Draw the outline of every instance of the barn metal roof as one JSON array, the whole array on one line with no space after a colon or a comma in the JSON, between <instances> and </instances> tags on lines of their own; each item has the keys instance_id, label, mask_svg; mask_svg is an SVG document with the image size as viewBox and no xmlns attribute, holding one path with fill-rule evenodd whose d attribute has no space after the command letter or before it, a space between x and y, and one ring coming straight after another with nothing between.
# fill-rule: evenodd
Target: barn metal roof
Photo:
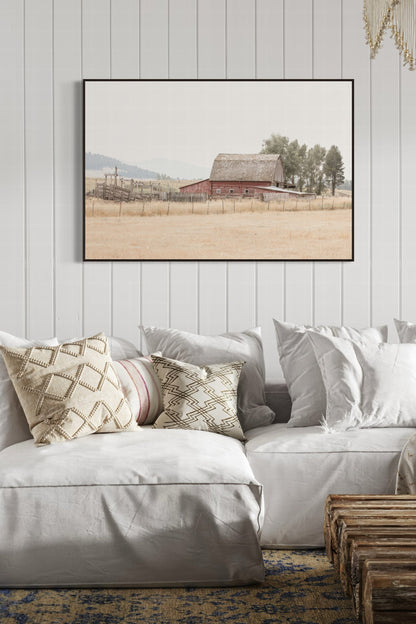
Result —
<instances>
[{"instance_id":1,"label":"barn metal roof","mask_svg":"<svg viewBox=\"0 0 416 624\"><path fill-rule=\"evenodd\" d=\"M314 193L310 192L305 192L295 191L289 188L279 187L274 186L270 185L272 186L257 186L256 188L262 189L267 191L274 192L286 193L289 194L302 196L315 195Z\"/></svg>"},{"instance_id":2,"label":"barn metal roof","mask_svg":"<svg viewBox=\"0 0 416 624\"><path fill-rule=\"evenodd\" d=\"M261 182L278 180L278 166L280 161L280 170L281 166L280 154L232 154L220 153L215 159L212 168L210 178L213 181L257 181Z\"/></svg>"}]
</instances>

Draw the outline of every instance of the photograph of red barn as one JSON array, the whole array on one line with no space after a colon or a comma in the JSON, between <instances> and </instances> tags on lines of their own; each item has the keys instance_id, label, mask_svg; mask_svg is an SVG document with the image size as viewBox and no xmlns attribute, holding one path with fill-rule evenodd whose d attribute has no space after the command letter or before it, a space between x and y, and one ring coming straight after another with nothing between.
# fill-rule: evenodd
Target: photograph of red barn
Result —
<instances>
[{"instance_id":1,"label":"photograph of red barn","mask_svg":"<svg viewBox=\"0 0 416 624\"><path fill-rule=\"evenodd\" d=\"M250 197L262 195L266 186L282 187L284 182L284 171L282 159L279 154L230 154L220 153L214 160L209 178L204 180L185 185L179 188L181 193L205 193L212 197L234 195L240 197L246 196Z\"/></svg>"},{"instance_id":2,"label":"photograph of red barn","mask_svg":"<svg viewBox=\"0 0 416 624\"><path fill-rule=\"evenodd\" d=\"M84 260L352 260L352 187L342 185L352 181L352 127L353 93L352 80L93 80L84 81Z\"/></svg>"}]
</instances>

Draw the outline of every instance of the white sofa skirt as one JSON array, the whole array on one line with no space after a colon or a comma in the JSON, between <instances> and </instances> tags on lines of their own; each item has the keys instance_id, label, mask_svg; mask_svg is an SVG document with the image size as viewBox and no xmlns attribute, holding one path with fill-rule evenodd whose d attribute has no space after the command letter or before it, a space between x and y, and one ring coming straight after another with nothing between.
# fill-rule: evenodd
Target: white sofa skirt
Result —
<instances>
[{"instance_id":1,"label":"white sofa skirt","mask_svg":"<svg viewBox=\"0 0 416 624\"><path fill-rule=\"evenodd\" d=\"M0 587L81 586L102 585L117 586L236 585L263 581L264 571L259 541L262 489L255 479L246 458L243 445L237 440L206 432L144 428L138 432L99 434L57 445L36 447L31 439L6 448L0 454Z\"/></svg>"},{"instance_id":2,"label":"white sofa skirt","mask_svg":"<svg viewBox=\"0 0 416 624\"><path fill-rule=\"evenodd\" d=\"M365 429L333 434L324 433L320 427L289 427L285 424L276 424L247 431L247 456L256 478L264 486L264 523L261 535L262 547L279 548L306 548L323 546L323 516L325 500L328 494L394 494L397 467L401 450L407 439L414 434L414 429L400 428L376 429Z\"/></svg>"}]
</instances>

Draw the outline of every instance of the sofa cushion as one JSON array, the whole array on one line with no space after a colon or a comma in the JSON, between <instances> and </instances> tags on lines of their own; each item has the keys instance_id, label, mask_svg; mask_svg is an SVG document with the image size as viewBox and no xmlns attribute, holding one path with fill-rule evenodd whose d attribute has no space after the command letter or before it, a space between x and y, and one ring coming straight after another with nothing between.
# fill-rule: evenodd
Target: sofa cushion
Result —
<instances>
[{"instance_id":1,"label":"sofa cushion","mask_svg":"<svg viewBox=\"0 0 416 624\"><path fill-rule=\"evenodd\" d=\"M261 486L256 482L246 457L242 443L235 439L206 432L183 430L162 430L143 426L139 432L98 434L77 439L67 444L36 447L31 439L0 452L0 551L2 555L0 570L0 586L96 585L151 586L241 584L263 581L264 571L258 539L261 504Z\"/></svg>"},{"instance_id":2,"label":"sofa cushion","mask_svg":"<svg viewBox=\"0 0 416 624\"><path fill-rule=\"evenodd\" d=\"M164 357L200 366L241 361L245 362L240 378L238 389L238 414L243 430L245 430L272 423L275 415L265 403L264 385L265 381L265 369L260 328L249 329L241 332L230 332L215 336L205 336L174 329L168 329L153 327L141 327L149 352L160 351Z\"/></svg>"},{"instance_id":3,"label":"sofa cushion","mask_svg":"<svg viewBox=\"0 0 416 624\"><path fill-rule=\"evenodd\" d=\"M312 343L326 389L327 405L324 426L330 432L359 428L396 427L416 427L416 344L394 344L382 343L378 345L366 340L353 342L337 338L310 333L309 338Z\"/></svg>"},{"instance_id":4,"label":"sofa cushion","mask_svg":"<svg viewBox=\"0 0 416 624\"><path fill-rule=\"evenodd\" d=\"M394 319L396 329L399 339L400 343L416 343L416 323Z\"/></svg>"},{"instance_id":5,"label":"sofa cushion","mask_svg":"<svg viewBox=\"0 0 416 624\"><path fill-rule=\"evenodd\" d=\"M322 325L314 327L283 322L273 319L276 332L277 344L282 368L292 402L292 409L289 426L314 426L320 423L325 414L326 406L325 388L323 382L321 373L311 344L307 334L311 332L329 336L335 336L350 340L357 340L363 336L377 343L384 342L387 338L387 327L358 329L344 326L339 327Z\"/></svg>"},{"instance_id":6,"label":"sofa cushion","mask_svg":"<svg viewBox=\"0 0 416 624\"><path fill-rule=\"evenodd\" d=\"M2 356L0 351L0 451L8 446L27 439L31 437L30 430L22 408L11 380ZM20 338L6 332L0 331L0 345L12 348L26 348L30 346L37 345L53 346L59 344L57 338L53 338L42 340L28 340L24 338Z\"/></svg>"},{"instance_id":7,"label":"sofa cushion","mask_svg":"<svg viewBox=\"0 0 416 624\"><path fill-rule=\"evenodd\" d=\"M272 410L275 414L275 423L281 423L288 422L290 418L292 404L286 383L286 382L282 380L276 382L266 381L265 387L266 403Z\"/></svg>"},{"instance_id":8,"label":"sofa cushion","mask_svg":"<svg viewBox=\"0 0 416 624\"><path fill-rule=\"evenodd\" d=\"M121 390L118 378L113 368L106 336L100 334L76 342L66 343L56 346L44 346L24 348L12 348L0 347L11 379L23 408L36 444L49 444L88 435L97 431L107 432L136 429L137 425L133 418L131 410Z\"/></svg>"},{"instance_id":9,"label":"sofa cushion","mask_svg":"<svg viewBox=\"0 0 416 624\"><path fill-rule=\"evenodd\" d=\"M363 429L333 434L324 433L319 426L299 428L292 428L285 424L275 424L247 432L246 453L255 476L264 488L265 517L261 540L262 546L281 547L323 547L323 514L325 500L328 494L394 494L397 468L401 450L406 441L415 431L411 428Z\"/></svg>"}]
</instances>

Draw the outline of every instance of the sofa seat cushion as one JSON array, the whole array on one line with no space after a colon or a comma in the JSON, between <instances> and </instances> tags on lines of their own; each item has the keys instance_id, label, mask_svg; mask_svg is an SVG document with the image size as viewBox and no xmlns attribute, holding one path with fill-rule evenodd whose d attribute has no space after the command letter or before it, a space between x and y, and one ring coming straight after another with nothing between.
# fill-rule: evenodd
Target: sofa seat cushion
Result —
<instances>
[{"instance_id":1,"label":"sofa seat cushion","mask_svg":"<svg viewBox=\"0 0 416 624\"><path fill-rule=\"evenodd\" d=\"M234 439L207 432L178 430L172 431L143 428L137 432L99 434L71 441L64 445L36 447L32 441L24 441L0 452L0 587L31 586L106 585L145 586L238 584L262 581L263 565L258 541L261 506L261 490L250 469L242 443Z\"/></svg>"},{"instance_id":2,"label":"sofa seat cushion","mask_svg":"<svg viewBox=\"0 0 416 624\"><path fill-rule=\"evenodd\" d=\"M415 433L413 428L364 429L332 434L325 433L320 426L292 428L284 424L275 424L247 432L246 453L255 476L264 488L264 505L265 515L261 538L262 545L272 547L323 547L323 514L325 500L328 494L394 494L396 472L401 450L407 439Z\"/></svg>"}]
</instances>

